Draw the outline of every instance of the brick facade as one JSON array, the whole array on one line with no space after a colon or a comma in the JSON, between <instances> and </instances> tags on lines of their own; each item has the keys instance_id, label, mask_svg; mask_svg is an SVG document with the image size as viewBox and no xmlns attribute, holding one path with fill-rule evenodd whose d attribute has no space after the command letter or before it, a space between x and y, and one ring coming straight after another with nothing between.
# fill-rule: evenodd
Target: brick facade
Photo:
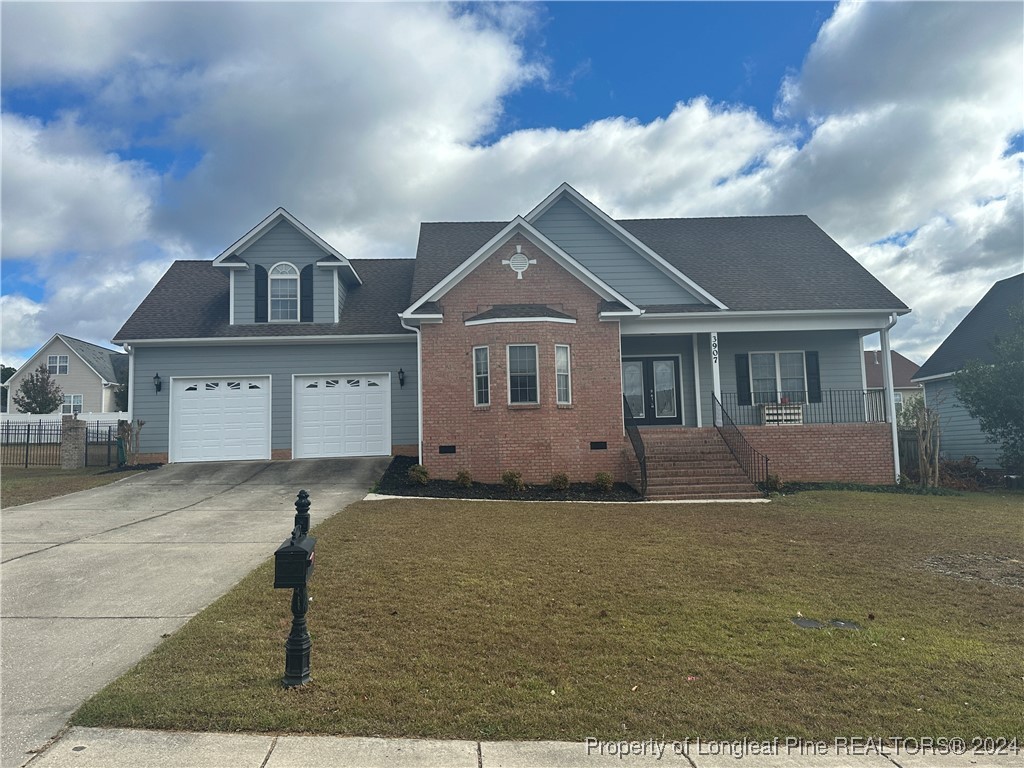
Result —
<instances>
[{"instance_id":1,"label":"brick facade","mask_svg":"<svg viewBox=\"0 0 1024 768\"><path fill-rule=\"evenodd\" d=\"M827 482L847 482L873 484L890 484L894 482L894 468L891 429L888 423L857 423L853 424L759 426L741 426L744 437L754 448L770 458L769 472L779 476L782 481Z\"/></svg>"},{"instance_id":2,"label":"brick facade","mask_svg":"<svg viewBox=\"0 0 1024 768\"><path fill-rule=\"evenodd\" d=\"M625 479L618 322L598 320L601 298L521 235L517 234L440 299L444 323L422 325L423 461L433 477L452 478L460 470L468 470L477 482L498 482L506 469L520 472L526 482L547 483L555 473L565 472L572 481L592 480L596 472L608 472L617 480ZM537 344L539 405L509 405L506 346L510 344ZM575 324L547 322L501 322L467 326L463 321L498 304L542 304L577 319ZM572 405L556 405L555 376L555 344L570 345ZM490 361L490 405L474 405L473 347L488 346ZM516 244L534 263L519 278L502 260L514 253ZM455 454L439 454L439 446L455 446ZM606 450L592 450L591 442L606 443Z\"/></svg>"}]
</instances>

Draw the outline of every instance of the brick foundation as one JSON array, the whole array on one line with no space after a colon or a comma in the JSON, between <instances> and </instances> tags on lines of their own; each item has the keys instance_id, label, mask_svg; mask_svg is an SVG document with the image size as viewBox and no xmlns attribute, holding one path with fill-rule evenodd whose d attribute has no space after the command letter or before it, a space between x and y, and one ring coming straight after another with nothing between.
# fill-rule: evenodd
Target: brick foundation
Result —
<instances>
[{"instance_id":1,"label":"brick foundation","mask_svg":"<svg viewBox=\"0 0 1024 768\"><path fill-rule=\"evenodd\" d=\"M168 463L168 453L139 453L136 458L136 463L141 464L152 464L157 463L164 464Z\"/></svg>"},{"instance_id":2,"label":"brick foundation","mask_svg":"<svg viewBox=\"0 0 1024 768\"><path fill-rule=\"evenodd\" d=\"M418 457L418 446L414 444L409 445L398 445L392 446L392 456L407 456Z\"/></svg>"},{"instance_id":3,"label":"brick foundation","mask_svg":"<svg viewBox=\"0 0 1024 768\"><path fill-rule=\"evenodd\" d=\"M566 473L572 481L592 480L596 472L607 472L616 480L626 479L621 403L619 323L598 320L601 298L523 237L515 235L442 298L443 323L422 326L423 462L434 478L453 478L459 470L468 470L477 482L498 482L506 469L520 472L525 482L546 483L556 473ZM506 349L509 344L537 344L539 396L538 405L509 405ZM542 304L575 318L575 324L548 322L505 322L466 326L463 321L497 304ZM473 347L488 346L490 359L490 405L474 406ZM572 405L557 405L555 387L555 344L570 344ZM519 278L502 260L510 258L518 244L529 258L537 260ZM455 446L455 453L439 454L439 446ZM592 449L591 443L605 443L604 449Z\"/></svg>"},{"instance_id":4,"label":"brick foundation","mask_svg":"<svg viewBox=\"0 0 1024 768\"><path fill-rule=\"evenodd\" d=\"M754 448L770 458L769 472L780 477L781 481L826 482L844 482L874 484L890 484L894 482L894 467L890 424L871 424L748 426L741 427L743 435Z\"/></svg>"},{"instance_id":5,"label":"brick foundation","mask_svg":"<svg viewBox=\"0 0 1024 768\"><path fill-rule=\"evenodd\" d=\"M292 449L272 449L271 454L271 460L275 461L284 460L284 461L291 460L292 456Z\"/></svg>"}]
</instances>

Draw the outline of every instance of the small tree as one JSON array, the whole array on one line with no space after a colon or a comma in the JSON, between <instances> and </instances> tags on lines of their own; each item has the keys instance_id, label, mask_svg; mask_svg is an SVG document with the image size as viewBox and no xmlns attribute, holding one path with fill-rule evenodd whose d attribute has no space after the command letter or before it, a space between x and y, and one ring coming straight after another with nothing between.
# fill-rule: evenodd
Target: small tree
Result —
<instances>
[{"instance_id":1,"label":"small tree","mask_svg":"<svg viewBox=\"0 0 1024 768\"><path fill-rule=\"evenodd\" d=\"M1024 368L1024 302L1010 309L1011 329L1009 333L995 338L991 344L994 358L992 363L970 361L953 378L958 398L971 416L977 419L981 428L991 442L1000 443L1002 447L1001 462L1005 469L1020 472L1024 469Z\"/></svg>"},{"instance_id":2,"label":"small tree","mask_svg":"<svg viewBox=\"0 0 1024 768\"><path fill-rule=\"evenodd\" d=\"M64 395L60 388L52 379L45 364L41 364L38 368L23 381L18 390L13 396L13 403L21 412L33 414L48 414L60 410L64 400Z\"/></svg>"},{"instance_id":3,"label":"small tree","mask_svg":"<svg viewBox=\"0 0 1024 768\"><path fill-rule=\"evenodd\" d=\"M938 412L930 408L922 407L916 410L916 423L920 485L924 487L937 487L939 482L939 455L941 435L941 430Z\"/></svg>"},{"instance_id":4,"label":"small tree","mask_svg":"<svg viewBox=\"0 0 1024 768\"><path fill-rule=\"evenodd\" d=\"M924 407L923 395L906 395L901 407L897 414L897 424L899 429L904 430L911 430L916 428L918 411Z\"/></svg>"}]
</instances>

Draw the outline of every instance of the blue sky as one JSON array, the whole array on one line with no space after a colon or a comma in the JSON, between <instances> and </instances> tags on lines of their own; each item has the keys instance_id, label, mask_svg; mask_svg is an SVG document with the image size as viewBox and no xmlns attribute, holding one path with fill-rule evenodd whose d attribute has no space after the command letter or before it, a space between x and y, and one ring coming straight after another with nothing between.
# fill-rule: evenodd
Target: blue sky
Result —
<instances>
[{"instance_id":1,"label":"blue sky","mask_svg":"<svg viewBox=\"0 0 1024 768\"><path fill-rule=\"evenodd\" d=\"M915 310L894 329L896 347L920 363L993 282L1023 269L1022 178L1024 7L1018 3L615 3L485 4L201 3L4 4L2 32L3 188L2 361L17 365L56 331L106 344L174 258L210 258L280 204L350 256L411 256L420 220L512 218L567 180L615 217L806 213Z\"/></svg>"}]
</instances>

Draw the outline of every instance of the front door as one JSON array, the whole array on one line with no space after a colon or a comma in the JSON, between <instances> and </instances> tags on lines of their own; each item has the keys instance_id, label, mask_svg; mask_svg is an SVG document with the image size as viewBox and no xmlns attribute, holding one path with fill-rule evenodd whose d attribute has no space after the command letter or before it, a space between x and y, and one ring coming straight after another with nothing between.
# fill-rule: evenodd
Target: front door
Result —
<instances>
[{"instance_id":1,"label":"front door","mask_svg":"<svg viewBox=\"0 0 1024 768\"><path fill-rule=\"evenodd\" d=\"M636 423L640 425L682 425L679 357L644 357L640 358L624 358L622 362L623 392Z\"/></svg>"}]
</instances>

